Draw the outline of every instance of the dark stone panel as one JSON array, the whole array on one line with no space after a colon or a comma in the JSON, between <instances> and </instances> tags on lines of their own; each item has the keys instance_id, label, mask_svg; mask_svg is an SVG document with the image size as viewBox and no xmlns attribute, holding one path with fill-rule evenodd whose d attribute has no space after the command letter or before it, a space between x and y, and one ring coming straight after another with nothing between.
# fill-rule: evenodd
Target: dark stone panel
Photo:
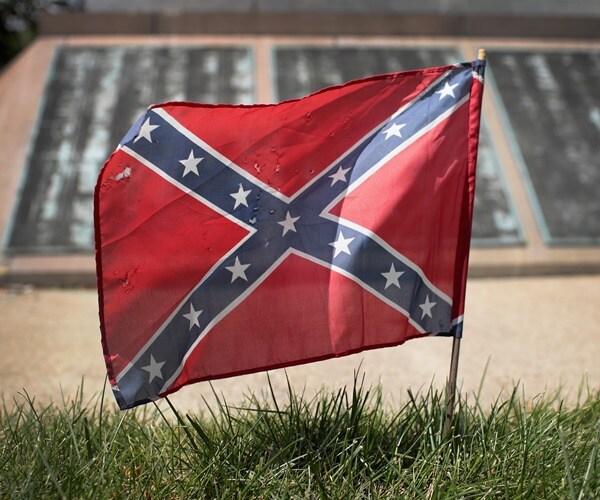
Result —
<instances>
[{"instance_id":1,"label":"dark stone panel","mask_svg":"<svg viewBox=\"0 0 600 500\"><path fill-rule=\"evenodd\" d=\"M521 159L525 178L541 229L548 243L559 245L572 244L600 244L600 84L600 51L526 51L492 50L489 57L495 83L514 136L513 146Z\"/></svg>"},{"instance_id":2,"label":"dark stone panel","mask_svg":"<svg viewBox=\"0 0 600 500\"><path fill-rule=\"evenodd\" d=\"M282 100L300 97L327 86L370 75L457 63L462 60L460 54L453 48L417 48L371 47L367 48L349 47L332 48L314 47L280 47L275 50L275 86L278 98ZM481 129L475 200L472 241L475 246L495 246L522 244L522 233L520 223L512 206L494 149L489 135L484 125Z\"/></svg>"},{"instance_id":3,"label":"dark stone panel","mask_svg":"<svg viewBox=\"0 0 600 500\"><path fill-rule=\"evenodd\" d=\"M57 50L46 90L36 133L31 145L23 188L18 205L9 242L9 251L19 253L89 252L93 249L93 190L99 169L131 125L149 105L170 100L183 100L211 102L251 103L255 97L251 52L248 48L202 47L127 46L123 47L61 47Z\"/></svg>"},{"instance_id":4,"label":"dark stone panel","mask_svg":"<svg viewBox=\"0 0 600 500\"><path fill-rule=\"evenodd\" d=\"M512 204L496 153L491 142L491 137L483 120L480 132L476 179L472 233L472 245L484 247L497 246L512 246L524 243L521 226L515 210Z\"/></svg>"},{"instance_id":5,"label":"dark stone panel","mask_svg":"<svg viewBox=\"0 0 600 500\"><path fill-rule=\"evenodd\" d=\"M408 49L384 47L362 48L346 47L342 48L306 47L280 47L275 50L276 70L276 92L279 100L284 100L301 97L321 88L372 75L440 65L453 64L462 59L454 48L431 49L425 48Z\"/></svg>"}]
</instances>

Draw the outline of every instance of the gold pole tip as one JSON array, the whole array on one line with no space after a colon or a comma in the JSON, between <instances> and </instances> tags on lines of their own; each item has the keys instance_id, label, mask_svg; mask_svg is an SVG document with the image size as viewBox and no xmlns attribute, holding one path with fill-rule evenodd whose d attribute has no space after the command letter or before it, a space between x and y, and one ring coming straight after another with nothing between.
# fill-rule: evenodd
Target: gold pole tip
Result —
<instances>
[{"instance_id":1,"label":"gold pole tip","mask_svg":"<svg viewBox=\"0 0 600 500\"><path fill-rule=\"evenodd\" d=\"M481 48L479 49L478 50L478 54L477 59L482 60L486 60L486 49Z\"/></svg>"}]
</instances>

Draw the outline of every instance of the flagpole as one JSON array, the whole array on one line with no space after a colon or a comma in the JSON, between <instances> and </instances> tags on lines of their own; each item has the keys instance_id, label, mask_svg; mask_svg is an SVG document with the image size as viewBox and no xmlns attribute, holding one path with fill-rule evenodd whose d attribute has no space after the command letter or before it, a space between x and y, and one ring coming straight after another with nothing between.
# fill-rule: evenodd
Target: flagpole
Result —
<instances>
[{"instance_id":1,"label":"flagpole","mask_svg":"<svg viewBox=\"0 0 600 500\"><path fill-rule=\"evenodd\" d=\"M454 415L454 410L456 395L456 386L458 370L458 366L460 350L461 338L455 336L453 339L451 357L449 376L446 386L446 414L442 431L442 435L444 439L448 436ZM478 51L477 60L486 60L486 50L481 47Z\"/></svg>"},{"instance_id":2,"label":"flagpole","mask_svg":"<svg viewBox=\"0 0 600 500\"><path fill-rule=\"evenodd\" d=\"M456 386L461 338L459 337L454 337L452 345L451 359L449 375L446 387L446 413L442 433L444 440L448 435L454 415L454 409L456 393Z\"/></svg>"}]
</instances>

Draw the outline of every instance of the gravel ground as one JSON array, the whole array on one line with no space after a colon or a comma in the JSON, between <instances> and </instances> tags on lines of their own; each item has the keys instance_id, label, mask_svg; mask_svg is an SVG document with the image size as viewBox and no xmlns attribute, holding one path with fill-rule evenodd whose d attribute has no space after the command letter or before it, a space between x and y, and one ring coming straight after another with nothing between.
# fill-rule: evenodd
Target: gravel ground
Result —
<instances>
[{"instance_id":1,"label":"gravel ground","mask_svg":"<svg viewBox=\"0 0 600 500\"><path fill-rule=\"evenodd\" d=\"M583 381L592 390L600 390L600 276L572 276L504 279L472 279L468 284L465 333L461 348L459 378L462 394L472 394L479 390L484 372L481 396L484 404L489 404L500 395L507 396L518 381L527 398L560 388L569 402L574 402ZM0 290L0 392L6 404L11 405L13 400L21 400L24 390L41 405L73 398L84 381L84 397L91 398L101 392L105 378L98 323L96 291L92 290L39 290L24 287ZM342 358L269 372L276 392L285 398L286 373L296 391L304 391L308 397L322 387L337 389L352 382L355 370L364 374L367 385L381 383L384 396L392 406L406 400L406 389L426 388L432 382L441 389L447 376L452 341L444 338L411 340L402 346L366 352ZM212 387L231 404L239 404L247 392L262 393L268 390L266 374L262 373L215 381ZM184 388L170 398L177 408L186 410L202 407L202 398L212 399L210 384L206 382Z\"/></svg>"}]
</instances>

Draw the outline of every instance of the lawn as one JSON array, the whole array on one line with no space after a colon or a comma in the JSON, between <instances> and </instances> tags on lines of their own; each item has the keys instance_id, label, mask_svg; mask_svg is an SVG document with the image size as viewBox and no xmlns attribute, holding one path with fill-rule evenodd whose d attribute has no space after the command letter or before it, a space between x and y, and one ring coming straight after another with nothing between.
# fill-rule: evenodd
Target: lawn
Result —
<instances>
[{"instance_id":1,"label":"lawn","mask_svg":"<svg viewBox=\"0 0 600 500\"><path fill-rule=\"evenodd\" d=\"M559 393L525 401L516 388L511 397L485 408L478 404L477 398L459 399L451 432L443 437L444 395L434 390L418 394L407 393L404 406L393 410L386 407L378 389L365 388L358 378L353 388L323 393L307 400L290 388L286 402L249 396L242 407L229 407L222 398L199 414L181 414L168 402L119 413L114 404L102 395L89 404L80 397L58 406L40 407L26 395L0 412L0 498L336 498L600 498L600 474L598 464L600 441L600 394L586 389L575 406L564 407Z\"/></svg>"}]
</instances>

